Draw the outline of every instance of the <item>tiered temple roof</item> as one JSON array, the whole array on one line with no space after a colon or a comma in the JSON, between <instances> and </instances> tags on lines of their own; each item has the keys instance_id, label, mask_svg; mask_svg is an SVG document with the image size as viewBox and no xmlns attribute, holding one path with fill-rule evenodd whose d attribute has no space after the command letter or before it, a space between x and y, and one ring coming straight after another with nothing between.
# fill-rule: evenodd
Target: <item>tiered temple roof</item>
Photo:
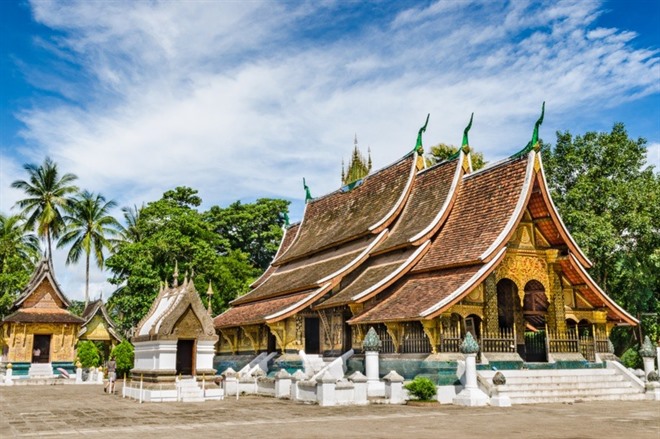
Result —
<instances>
[{"instance_id":1,"label":"tiered temple roof","mask_svg":"<svg viewBox=\"0 0 660 439\"><path fill-rule=\"evenodd\" d=\"M11 309L12 313L5 318L3 322L36 323L69 323L82 324L84 320L70 312L66 309L70 306L70 302L61 289L55 278L52 264L49 258L43 258L37 266L27 286L21 294L13 304Z\"/></svg>"},{"instance_id":2,"label":"tiered temple roof","mask_svg":"<svg viewBox=\"0 0 660 439\"><path fill-rule=\"evenodd\" d=\"M121 337L118 333L114 322L110 316L104 304L102 298L89 303L83 311L82 318L84 321L83 325L78 335L80 337L88 334L89 326L96 315L98 315L102 319L104 327L108 334L118 342L121 342Z\"/></svg>"},{"instance_id":3,"label":"tiered temple roof","mask_svg":"<svg viewBox=\"0 0 660 439\"><path fill-rule=\"evenodd\" d=\"M608 307L609 318L618 323L636 324L636 320L613 302L591 279L585 270L592 265L575 243L562 222L549 195L540 154L532 149L473 173L468 147L464 147L452 159L420 171L416 166L416 153L409 154L397 162L365 178L352 188L337 191L308 203L301 223L287 230L280 248L272 264L248 294L233 301L229 310L214 319L215 328L277 322L309 306L314 310L356 304L364 306L350 308L355 314L350 324L427 319L434 318L462 299L481 283L504 258L507 246L524 215L528 215L548 243L561 251L559 260L564 273L593 307Z\"/></svg>"}]
</instances>

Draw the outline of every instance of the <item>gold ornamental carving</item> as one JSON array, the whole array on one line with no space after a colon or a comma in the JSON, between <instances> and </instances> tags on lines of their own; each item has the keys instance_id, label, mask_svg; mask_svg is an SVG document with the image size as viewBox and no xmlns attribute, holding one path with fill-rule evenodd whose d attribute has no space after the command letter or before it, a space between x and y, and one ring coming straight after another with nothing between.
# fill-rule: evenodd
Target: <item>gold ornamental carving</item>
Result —
<instances>
[{"instance_id":1,"label":"gold ornamental carving","mask_svg":"<svg viewBox=\"0 0 660 439\"><path fill-rule=\"evenodd\" d=\"M432 354L437 354L437 346L440 342L441 332L440 328L438 324L439 323L438 319L434 319L430 320L421 320L424 332L427 336L431 345Z\"/></svg>"},{"instance_id":2,"label":"gold ornamental carving","mask_svg":"<svg viewBox=\"0 0 660 439\"><path fill-rule=\"evenodd\" d=\"M403 339L405 328L404 330L404 325L398 322L386 323L387 331L391 338L394 346L394 352L398 353L401 343Z\"/></svg>"},{"instance_id":3,"label":"gold ornamental carving","mask_svg":"<svg viewBox=\"0 0 660 439\"><path fill-rule=\"evenodd\" d=\"M496 269L496 276L497 282L505 278L509 279L515 283L518 290L521 306L524 299L524 289L526 284L532 280L536 280L542 284L546 292L547 297L550 290L549 285L547 261L536 256L530 256L508 252L504 259Z\"/></svg>"},{"instance_id":4,"label":"gold ornamental carving","mask_svg":"<svg viewBox=\"0 0 660 439\"><path fill-rule=\"evenodd\" d=\"M257 353L260 347L260 325L250 325L248 326L241 326L241 330L245 335L251 346L255 354Z\"/></svg>"}]
</instances>

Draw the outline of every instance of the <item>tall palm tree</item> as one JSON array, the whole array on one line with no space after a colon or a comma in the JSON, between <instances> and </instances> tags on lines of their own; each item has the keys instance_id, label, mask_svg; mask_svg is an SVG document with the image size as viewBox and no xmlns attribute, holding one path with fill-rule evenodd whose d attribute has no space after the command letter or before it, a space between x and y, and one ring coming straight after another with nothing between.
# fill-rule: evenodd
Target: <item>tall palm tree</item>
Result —
<instances>
[{"instance_id":1,"label":"tall palm tree","mask_svg":"<svg viewBox=\"0 0 660 439\"><path fill-rule=\"evenodd\" d=\"M28 197L19 201L15 204L22 209L23 215L27 218L25 226L29 229L33 229L37 224L37 234L47 240L48 257L52 259L51 243L53 238L57 238L64 229L65 223L62 210L71 203L70 194L76 193L78 189L73 183L78 177L68 172L61 177L56 163L47 157L42 165L26 164L22 167L29 173L29 181L23 180L17 180L12 183L11 187L23 190Z\"/></svg>"},{"instance_id":2,"label":"tall palm tree","mask_svg":"<svg viewBox=\"0 0 660 439\"><path fill-rule=\"evenodd\" d=\"M39 246L39 240L35 235L26 231L24 218L20 215L4 215L0 213L0 261L2 274L9 270L10 258L16 258L22 266L31 270L40 257L41 252Z\"/></svg>"},{"instance_id":3,"label":"tall palm tree","mask_svg":"<svg viewBox=\"0 0 660 439\"><path fill-rule=\"evenodd\" d=\"M138 225L138 223L141 213L144 208L144 204L139 208L135 205L132 207L124 207L121 209L127 226L120 226L119 240L127 242L138 242L142 240L142 235Z\"/></svg>"},{"instance_id":4,"label":"tall palm tree","mask_svg":"<svg viewBox=\"0 0 660 439\"><path fill-rule=\"evenodd\" d=\"M89 281L90 259L92 252L98 268L103 268L105 259L103 249L112 249L113 245L111 237L117 234L120 226L117 220L108 212L117 205L114 201L106 201L102 195L92 193L86 190L79 195L67 209L67 214L65 218L67 225L66 231L57 244L58 248L71 245L66 261L67 265L78 261L84 251L86 259L85 307L89 301Z\"/></svg>"},{"instance_id":5,"label":"tall palm tree","mask_svg":"<svg viewBox=\"0 0 660 439\"><path fill-rule=\"evenodd\" d=\"M4 314L9 308L13 302L16 294L24 287L27 280L35 265L41 256L38 237L26 230L24 218L20 215L4 215L0 213L0 314Z\"/></svg>"}]
</instances>

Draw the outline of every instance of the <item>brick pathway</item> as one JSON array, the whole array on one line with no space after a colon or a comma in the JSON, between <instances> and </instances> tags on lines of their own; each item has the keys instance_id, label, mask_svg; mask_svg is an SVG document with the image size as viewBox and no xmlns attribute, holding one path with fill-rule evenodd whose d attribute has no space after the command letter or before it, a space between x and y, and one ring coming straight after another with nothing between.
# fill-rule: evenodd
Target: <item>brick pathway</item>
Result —
<instances>
[{"instance_id":1,"label":"brick pathway","mask_svg":"<svg viewBox=\"0 0 660 439\"><path fill-rule=\"evenodd\" d=\"M0 387L0 437L129 437L152 438L225 437L323 438L408 438L413 439L449 437L527 438L606 438L619 437L660 439L660 403L644 401L533 405L498 408L490 407L473 409L444 405L433 407L381 406L325 408L262 397L244 397L204 403L162 403L142 404L103 393L100 386L26 386Z\"/></svg>"}]
</instances>

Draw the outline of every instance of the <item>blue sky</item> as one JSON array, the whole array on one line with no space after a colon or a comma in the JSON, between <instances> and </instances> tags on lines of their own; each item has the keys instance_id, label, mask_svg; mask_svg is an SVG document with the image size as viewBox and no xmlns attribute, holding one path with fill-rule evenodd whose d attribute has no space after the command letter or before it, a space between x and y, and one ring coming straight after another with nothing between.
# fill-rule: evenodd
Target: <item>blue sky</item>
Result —
<instances>
[{"instance_id":1,"label":"blue sky","mask_svg":"<svg viewBox=\"0 0 660 439\"><path fill-rule=\"evenodd\" d=\"M116 200L121 207L153 200L174 186L187 185L198 189L206 206L265 197L283 197L292 201L292 219L301 218L304 195L301 182L303 175L316 196L338 188L341 160L349 157L355 132L362 148L370 147L375 167L384 167L410 150L427 113L432 113L424 144L458 143L471 112L476 113L469 143L492 161L511 155L527 143L542 101L546 100L546 116L540 135L553 144L557 129L577 133L609 130L614 122L624 122L631 136L647 138L650 164L660 164L660 3L654 0L493 2L488 0L397 2L376 1L216 2L96 2L74 1L0 1L0 211L7 213L21 194L8 187L13 180L24 177L21 165L51 156L64 171L78 174L81 186ZM59 279L74 299L83 295L84 267L64 267L56 261ZM95 272L91 291L111 292L101 271Z\"/></svg>"}]
</instances>

